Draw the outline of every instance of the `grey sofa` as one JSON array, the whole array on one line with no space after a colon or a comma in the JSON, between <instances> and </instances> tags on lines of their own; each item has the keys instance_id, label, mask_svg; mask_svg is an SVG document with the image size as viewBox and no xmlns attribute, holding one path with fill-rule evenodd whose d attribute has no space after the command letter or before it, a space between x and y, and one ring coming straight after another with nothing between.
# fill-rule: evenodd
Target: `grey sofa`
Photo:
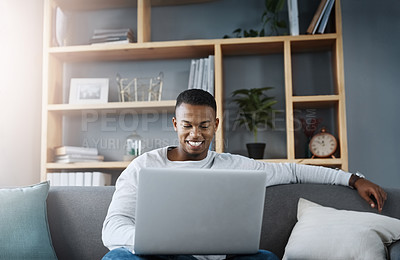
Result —
<instances>
[{"instance_id":1,"label":"grey sofa","mask_svg":"<svg viewBox=\"0 0 400 260\"><path fill-rule=\"evenodd\" d=\"M65 259L89 260L100 259L109 251L102 245L101 234L102 224L114 191L114 187L51 187L47 201L48 218L53 245L60 260ZM356 191L346 187L311 184L292 184L290 185L281 185L267 188L264 215L260 248L266 249L274 252L277 256L282 257L286 243L296 222L297 205L298 199L302 197L320 204L337 208L361 211L376 212L376 210L370 208L366 202L359 197ZM382 214L400 219L400 189L388 189L388 198ZM400 259L400 254L396 255L400 250L400 241L390 246L391 259Z\"/></svg>"}]
</instances>

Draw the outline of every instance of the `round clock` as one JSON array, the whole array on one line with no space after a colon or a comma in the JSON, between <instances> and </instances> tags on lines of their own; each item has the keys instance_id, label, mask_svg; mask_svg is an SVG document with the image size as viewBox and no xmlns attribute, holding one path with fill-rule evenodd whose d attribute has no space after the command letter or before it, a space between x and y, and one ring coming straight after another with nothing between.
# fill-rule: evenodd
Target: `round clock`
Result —
<instances>
[{"instance_id":1,"label":"round clock","mask_svg":"<svg viewBox=\"0 0 400 260\"><path fill-rule=\"evenodd\" d=\"M337 148L337 141L335 137L331 134L326 132L326 128L322 128L320 133L317 134L313 136L309 143L309 148L312 154L313 154L312 158L316 157L325 158L330 156L334 158L336 158L332 155L334 154Z\"/></svg>"}]
</instances>

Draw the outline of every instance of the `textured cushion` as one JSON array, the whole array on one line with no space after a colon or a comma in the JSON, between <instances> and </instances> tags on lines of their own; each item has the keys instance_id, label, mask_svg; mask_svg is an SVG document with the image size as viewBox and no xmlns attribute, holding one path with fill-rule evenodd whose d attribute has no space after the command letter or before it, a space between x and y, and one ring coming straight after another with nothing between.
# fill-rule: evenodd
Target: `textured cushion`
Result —
<instances>
[{"instance_id":1,"label":"textured cushion","mask_svg":"<svg viewBox=\"0 0 400 260\"><path fill-rule=\"evenodd\" d=\"M300 199L298 205L298 212L297 216L298 220L292 232L285 250L284 259L386 259L386 245L400 239L400 220L373 213L360 212L336 209L322 206L304 199Z\"/></svg>"},{"instance_id":2,"label":"textured cushion","mask_svg":"<svg viewBox=\"0 0 400 260\"><path fill-rule=\"evenodd\" d=\"M57 259L51 242L47 220L46 199L48 194L49 186L48 182L44 182L39 184L27 187L8 189L0 189L0 259L16 259L20 260L27 259Z\"/></svg>"}]
</instances>

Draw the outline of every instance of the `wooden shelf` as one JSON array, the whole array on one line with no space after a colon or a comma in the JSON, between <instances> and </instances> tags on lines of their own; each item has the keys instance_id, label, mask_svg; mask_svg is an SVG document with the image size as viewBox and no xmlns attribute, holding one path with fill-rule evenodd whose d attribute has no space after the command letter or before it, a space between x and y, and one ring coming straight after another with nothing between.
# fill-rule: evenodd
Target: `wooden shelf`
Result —
<instances>
[{"instance_id":1,"label":"wooden shelf","mask_svg":"<svg viewBox=\"0 0 400 260\"><path fill-rule=\"evenodd\" d=\"M48 163L46 164L46 168L50 170L54 170L73 169L120 169L124 169L128 166L130 162L120 161L114 161L110 162L91 162L71 163Z\"/></svg>"},{"instance_id":2,"label":"wooden shelf","mask_svg":"<svg viewBox=\"0 0 400 260\"><path fill-rule=\"evenodd\" d=\"M137 7L138 0L111 0L113 1L107 0L56 0L57 5L59 5L62 9L74 11L78 10L81 11L85 11L102 9L121 8L132 8ZM151 6L159 6L189 4L201 3L214 1L216 0L151 0Z\"/></svg>"},{"instance_id":3,"label":"wooden shelf","mask_svg":"<svg viewBox=\"0 0 400 260\"><path fill-rule=\"evenodd\" d=\"M47 169L55 170L70 169L124 169L128 166L130 162L120 161L114 161L112 162L93 162L71 163L47 163ZM285 159L267 159L257 160L260 161L272 163L288 163L286 162L295 163L306 164L311 165L334 166L339 166L342 164L342 160L337 158L335 159L329 158L323 159L325 158L319 158L315 159L295 159L291 160Z\"/></svg>"},{"instance_id":4,"label":"wooden shelf","mask_svg":"<svg viewBox=\"0 0 400 260\"><path fill-rule=\"evenodd\" d=\"M61 47L51 47L48 53L63 61L70 62L105 61L168 59L185 59L205 57L214 53L215 45L221 45L222 50L224 55L248 55L278 53L283 53L284 49L284 42L292 42L296 51L306 51L308 47L307 43L314 49L324 49L332 45L336 38L336 34L324 34L320 35L281 36L250 38L222 39L190 40L150 42L138 43L103 45L81 45Z\"/></svg>"},{"instance_id":5,"label":"wooden shelf","mask_svg":"<svg viewBox=\"0 0 400 260\"><path fill-rule=\"evenodd\" d=\"M330 107L337 104L340 98L339 95L317 95L313 96L294 96L291 98L293 103L294 108L323 108Z\"/></svg>"},{"instance_id":6,"label":"wooden shelf","mask_svg":"<svg viewBox=\"0 0 400 260\"><path fill-rule=\"evenodd\" d=\"M140 43L92 45L81 45L62 47L51 47L48 53L65 62L76 62L99 61L122 61L127 60L178 59L185 59L205 57L214 53L214 45L212 41L202 40L190 40L186 41L151 42Z\"/></svg>"},{"instance_id":7,"label":"wooden shelf","mask_svg":"<svg viewBox=\"0 0 400 260\"><path fill-rule=\"evenodd\" d=\"M165 100L163 101L151 101L129 102L111 102L104 104L51 104L47 105L47 109L49 112L53 112L65 114L76 114L82 111L86 110L109 111L113 111L117 114L128 109L132 109L137 113L143 114L150 113L173 113L175 106L175 100Z\"/></svg>"},{"instance_id":8,"label":"wooden shelf","mask_svg":"<svg viewBox=\"0 0 400 260\"><path fill-rule=\"evenodd\" d=\"M285 163L283 162L297 163L311 165L331 166L341 166L343 162L340 158L318 158L314 159L307 158L303 159L290 159L292 160L286 159L263 159L258 161L260 161L274 163Z\"/></svg>"}]
</instances>

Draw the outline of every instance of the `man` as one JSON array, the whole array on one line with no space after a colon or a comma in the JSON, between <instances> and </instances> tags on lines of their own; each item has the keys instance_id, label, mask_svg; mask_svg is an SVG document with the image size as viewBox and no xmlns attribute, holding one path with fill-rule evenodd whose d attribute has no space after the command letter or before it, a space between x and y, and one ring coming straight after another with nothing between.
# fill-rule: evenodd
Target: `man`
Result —
<instances>
[{"instance_id":1,"label":"man","mask_svg":"<svg viewBox=\"0 0 400 260\"><path fill-rule=\"evenodd\" d=\"M135 232L135 215L137 180L139 170L146 167L175 168L186 168L240 169L264 170L267 174L267 186L291 183L318 183L350 186L356 189L359 193L371 206L381 211L387 194L378 186L367 180L343 171L315 166L311 166L289 163L265 163L242 156L225 153L219 154L213 151L209 151L209 147L219 124L219 120L216 116L216 105L214 97L206 91L195 89L183 91L177 98L173 125L179 140L179 146L173 146L157 149L144 154L135 159L119 177L116 184L116 189L103 226L103 244L111 250L103 259L150 259L143 256L134 255L133 247ZM253 259L278 259L275 255L267 251L261 251L257 254L249 257ZM197 259L192 256L152 256L152 259ZM213 259L224 259L226 256L209 256ZM247 256L235 256L239 259ZM371 199L373 196L377 204Z\"/></svg>"}]
</instances>

